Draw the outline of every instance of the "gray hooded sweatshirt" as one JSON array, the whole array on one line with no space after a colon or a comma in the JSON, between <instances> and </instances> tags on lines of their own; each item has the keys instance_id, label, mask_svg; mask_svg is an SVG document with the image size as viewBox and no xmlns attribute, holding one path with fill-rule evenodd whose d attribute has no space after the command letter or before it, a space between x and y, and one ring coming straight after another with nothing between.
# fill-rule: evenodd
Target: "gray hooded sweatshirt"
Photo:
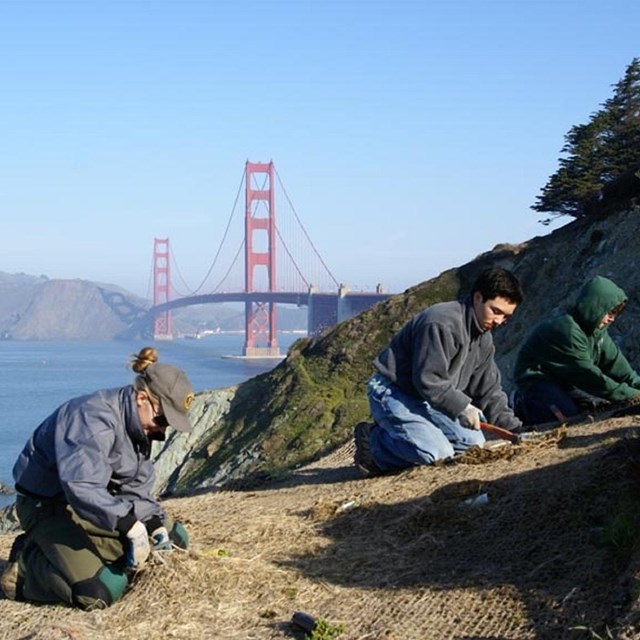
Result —
<instances>
[{"instance_id":1,"label":"gray hooded sweatshirt","mask_svg":"<svg viewBox=\"0 0 640 640\"><path fill-rule=\"evenodd\" d=\"M508 405L508 400L501 386L501 376L494 359L495 349L490 331L482 331L477 322L471 299L461 301L438 303L421 311L393 337L388 347L379 354L374 361L375 368L408 394L425 400L433 407L455 420L470 402L481 410L489 422L508 429L520 428L521 423Z\"/></svg>"}]
</instances>

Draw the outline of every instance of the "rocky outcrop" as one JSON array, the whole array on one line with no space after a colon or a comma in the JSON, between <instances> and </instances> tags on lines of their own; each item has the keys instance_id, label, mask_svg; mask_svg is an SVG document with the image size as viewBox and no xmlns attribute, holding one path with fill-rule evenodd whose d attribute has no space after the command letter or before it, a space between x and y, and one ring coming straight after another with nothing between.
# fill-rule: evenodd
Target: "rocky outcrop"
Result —
<instances>
[{"instance_id":1,"label":"rocky outcrop","mask_svg":"<svg viewBox=\"0 0 640 640\"><path fill-rule=\"evenodd\" d=\"M16 511L15 503L14 503L6 507L0 509L0 533L4 533L21 530Z\"/></svg>"},{"instance_id":2,"label":"rocky outcrop","mask_svg":"<svg viewBox=\"0 0 640 640\"><path fill-rule=\"evenodd\" d=\"M14 493L14 489L12 487L5 485L2 483L0 483L0 495L10 495Z\"/></svg>"},{"instance_id":3,"label":"rocky outcrop","mask_svg":"<svg viewBox=\"0 0 640 640\"><path fill-rule=\"evenodd\" d=\"M186 460L194 456L207 456L207 452L202 443L207 435L215 432L222 417L226 415L237 390L236 386L209 391L197 394L190 411L190 420L194 426L192 432L188 433L172 431L168 439L159 447L160 443L155 443L154 462L156 474L155 490L157 494L169 494L174 493L181 479ZM215 486L216 480L212 477L209 486ZM226 479L226 473L221 476Z\"/></svg>"}]
</instances>

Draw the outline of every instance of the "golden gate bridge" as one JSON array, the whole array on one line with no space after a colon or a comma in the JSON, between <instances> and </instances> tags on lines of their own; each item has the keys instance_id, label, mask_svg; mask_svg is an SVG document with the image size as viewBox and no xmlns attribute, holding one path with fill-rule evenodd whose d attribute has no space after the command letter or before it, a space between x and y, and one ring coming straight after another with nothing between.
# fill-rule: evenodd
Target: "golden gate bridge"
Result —
<instances>
[{"instance_id":1,"label":"golden gate bridge","mask_svg":"<svg viewBox=\"0 0 640 640\"><path fill-rule=\"evenodd\" d=\"M155 340L165 340L174 338L172 311L180 307L227 302L242 302L245 308L245 341L243 351L245 357L271 357L280 355L277 337L277 303L307 307L307 330L310 335L315 335L389 297L380 284L374 292L352 292L335 278L316 249L293 206L272 162L264 163L247 161L235 203L213 261L200 285L195 289L189 289L172 254L169 238L155 238L153 253L153 305L123 333L123 337L152 331ZM243 187L245 196L244 217L244 232L235 251L230 239L232 224ZM276 193L279 186L294 216L276 219ZM230 263L216 283L211 285L219 263L227 251ZM175 285L174 270L186 290L181 291Z\"/></svg>"}]
</instances>

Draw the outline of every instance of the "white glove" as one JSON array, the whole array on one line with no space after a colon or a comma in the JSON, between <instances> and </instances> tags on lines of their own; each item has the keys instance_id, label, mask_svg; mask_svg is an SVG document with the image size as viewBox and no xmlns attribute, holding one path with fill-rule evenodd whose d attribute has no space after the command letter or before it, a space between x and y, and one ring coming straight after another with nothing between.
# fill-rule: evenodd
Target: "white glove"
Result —
<instances>
[{"instance_id":1,"label":"white glove","mask_svg":"<svg viewBox=\"0 0 640 640\"><path fill-rule=\"evenodd\" d=\"M480 422L484 417L480 409L471 404L470 404L458 415L458 420L462 426L471 429L480 430Z\"/></svg>"},{"instance_id":2,"label":"white glove","mask_svg":"<svg viewBox=\"0 0 640 640\"><path fill-rule=\"evenodd\" d=\"M136 521L126 535L129 540L129 548L127 551L127 567L134 570L141 570L151 552L148 534L146 528L142 522Z\"/></svg>"},{"instance_id":3,"label":"white glove","mask_svg":"<svg viewBox=\"0 0 640 640\"><path fill-rule=\"evenodd\" d=\"M153 551L172 551L172 544L167 530L163 525L153 531L151 534L151 538L153 542Z\"/></svg>"}]
</instances>

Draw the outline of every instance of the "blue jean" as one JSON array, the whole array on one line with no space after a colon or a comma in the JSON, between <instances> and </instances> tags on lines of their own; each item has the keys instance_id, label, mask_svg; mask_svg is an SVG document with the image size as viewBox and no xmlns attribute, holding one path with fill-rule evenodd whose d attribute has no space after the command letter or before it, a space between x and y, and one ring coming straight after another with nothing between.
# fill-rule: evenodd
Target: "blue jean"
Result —
<instances>
[{"instance_id":1,"label":"blue jean","mask_svg":"<svg viewBox=\"0 0 640 640\"><path fill-rule=\"evenodd\" d=\"M486 441L481 431L462 427L458 421L435 409L426 401L406 394L382 374L376 374L368 381L367 392L371 413L376 425L371 431L370 444L372 454L377 465L384 471L398 470L417 465L428 465L464 452L474 445L481 446Z\"/></svg>"}]
</instances>

